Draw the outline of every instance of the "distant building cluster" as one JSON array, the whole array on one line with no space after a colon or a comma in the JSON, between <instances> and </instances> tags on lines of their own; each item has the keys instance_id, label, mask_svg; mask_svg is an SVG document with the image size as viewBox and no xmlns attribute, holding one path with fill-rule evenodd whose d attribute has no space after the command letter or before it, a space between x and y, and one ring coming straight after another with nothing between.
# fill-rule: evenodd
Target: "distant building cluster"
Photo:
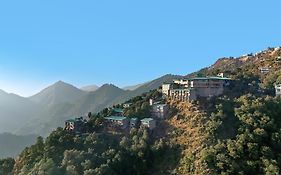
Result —
<instances>
[{"instance_id":1,"label":"distant building cluster","mask_svg":"<svg viewBox=\"0 0 281 175\"><path fill-rule=\"evenodd\" d=\"M229 85L230 78L224 78L224 74L218 74L221 76L213 77L202 77L190 78L186 79L174 80L173 83L164 83L162 86L162 92L164 96L177 100L185 101L189 101L196 100L201 97L210 97L222 95L224 91L224 87ZM145 118L138 117L130 118L124 116L124 109L131 107L132 103L127 103L123 104L122 108L113 108L110 116L104 117L104 125L109 128L120 130L125 130L134 128L138 128L142 127L147 128L152 131L157 127L157 121L168 118L169 113L169 106L161 101L156 101L150 98L149 103L151 111L150 110L150 115ZM77 118L74 120L67 120L65 124L65 129L76 133L83 132L83 128L85 127L85 120L82 118Z\"/></svg>"},{"instance_id":2,"label":"distant building cluster","mask_svg":"<svg viewBox=\"0 0 281 175\"><path fill-rule=\"evenodd\" d=\"M147 128L150 130L151 130L155 129L156 125L156 120L153 118L144 118L140 120L137 117L131 118L126 117L122 114L124 114L123 109L113 109L113 111L115 115L106 117L104 119L107 126L118 129L123 129L121 130L136 128L142 127ZM127 105L122 106L128 108L131 104Z\"/></svg>"},{"instance_id":3,"label":"distant building cluster","mask_svg":"<svg viewBox=\"0 0 281 175\"><path fill-rule=\"evenodd\" d=\"M174 79L173 83L164 83L162 86L162 91L163 95L172 99L183 101L191 101L196 100L201 97L209 97L218 96L222 94L223 94L224 88L229 85L229 83L231 79L223 77L223 74L219 74L222 76L212 77L199 77L183 79L175 80Z\"/></svg>"},{"instance_id":4,"label":"distant building cluster","mask_svg":"<svg viewBox=\"0 0 281 175\"><path fill-rule=\"evenodd\" d=\"M139 119L140 117L129 118L124 116L124 110L119 108L115 108L111 111L113 111L113 115L104 118L107 125L108 126L114 128L123 129L121 130L136 128L141 128L139 127L147 128L152 131L156 128L157 124L157 120L161 119L165 119L167 117L169 109L168 105L166 104L161 103L161 101L153 101L155 100L150 98L149 103L151 107L151 112L150 110L151 115L146 117L147 118ZM124 109L128 108L132 105L134 105L131 103L126 103L122 105Z\"/></svg>"},{"instance_id":5,"label":"distant building cluster","mask_svg":"<svg viewBox=\"0 0 281 175\"><path fill-rule=\"evenodd\" d=\"M163 83L162 88L162 94L166 97L176 100L185 101L192 101L197 100L202 97L211 97L223 95L225 87L229 86L231 79L224 77L224 73L220 73L218 76L212 77L199 77L175 80L171 83ZM124 109L129 108L134 104L132 103L124 103L122 108L113 108L110 116L104 117L104 124L105 126L114 130L118 130L129 131L126 129L139 128L147 128L152 132L157 126L157 121L168 118L169 112L169 106L161 101L156 101L150 98L149 103L151 111L150 110L150 115L145 118L138 117L130 118L124 116ZM87 133L87 121L82 117L78 118L72 119L65 121L65 130L78 134ZM276 92L276 96L281 96L281 84L276 84L275 87ZM266 74L271 70L267 68L260 68L261 73Z\"/></svg>"}]
</instances>

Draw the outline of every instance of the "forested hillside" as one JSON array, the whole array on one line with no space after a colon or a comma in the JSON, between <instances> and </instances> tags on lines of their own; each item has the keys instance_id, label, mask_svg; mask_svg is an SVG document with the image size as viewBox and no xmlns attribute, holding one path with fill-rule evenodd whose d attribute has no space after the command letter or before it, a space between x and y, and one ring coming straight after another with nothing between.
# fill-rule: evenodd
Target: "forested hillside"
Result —
<instances>
[{"instance_id":1,"label":"forested hillside","mask_svg":"<svg viewBox=\"0 0 281 175\"><path fill-rule=\"evenodd\" d=\"M274 95L274 83L281 83L280 60L281 52L280 48L271 48L258 54L251 54L237 58L228 58L220 59L215 65L188 76L214 76L221 72L232 78L230 86L224 90L224 94L218 97L203 98L193 102L181 102L168 99L164 100L170 107L168 119L158 121L156 129L152 132L145 129L133 129L129 132L107 129L103 118L112 112L112 108L107 108L96 114L91 115L88 123L89 131L86 135L76 135L59 128L53 132L45 139L39 137L36 144L24 150L16 160L9 159L1 160L0 172L10 173L22 175L43 174L106 175L145 175L172 174L189 175L198 174L202 175L209 174L246 174L257 174L276 175L280 174L281 162L281 98ZM149 114L148 99L153 98L161 98L161 94L156 90L128 100L132 105L124 111L126 116L143 118ZM267 72L262 72L260 68L268 68Z\"/></svg>"}]
</instances>

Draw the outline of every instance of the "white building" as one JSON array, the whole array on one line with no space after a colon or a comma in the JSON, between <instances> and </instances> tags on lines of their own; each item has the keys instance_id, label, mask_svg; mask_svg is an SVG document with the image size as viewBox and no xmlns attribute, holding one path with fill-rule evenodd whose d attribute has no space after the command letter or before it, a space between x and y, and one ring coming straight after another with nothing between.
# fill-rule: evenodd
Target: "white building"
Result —
<instances>
[{"instance_id":1,"label":"white building","mask_svg":"<svg viewBox=\"0 0 281 175\"><path fill-rule=\"evenodd\" d=\"M156 128L156 121L154 119L150 118L145 118L141 120L141 126L149 129L152 130Z\"/></svg>"},{"instance_id":2,"label":"white building","mask_svg":"<svg viewBox=\"0 0 281 175\"><path fill-rule=\"evenodd\" d=\"M270 71L270 69L266 67L262 67L264 68L260 68L260 72L263 74L268 74Z\"/></svg>"},{"instance_id":3,"label":"white building","mask_svg":"<svg viewBox=\"0 0 281 175\"><path fill-rule=\"evenodd\" d=\"M281 96L281 84L277 84L279 85L275 85L276 95L277 96Z\"/></svg>"}]
</instances>

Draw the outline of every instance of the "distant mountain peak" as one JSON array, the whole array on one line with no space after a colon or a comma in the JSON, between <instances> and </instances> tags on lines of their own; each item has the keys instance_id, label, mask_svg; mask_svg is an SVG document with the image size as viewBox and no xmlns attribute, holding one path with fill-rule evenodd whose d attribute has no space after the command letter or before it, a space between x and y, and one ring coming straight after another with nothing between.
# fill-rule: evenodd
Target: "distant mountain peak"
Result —
<instances>
[{"instance_id":1,"label":"distant mountain peak","mask_svg":"<svg viewBox=\"0 0 281 175\"><path fill-rule=\"evenodd\" d=\"M47 106L56 104L61 103L68 102L72 102L82 97L86 92L83 91L70 84L64 82L60 80L60 81L57 82L42 90L42 91L35 95L29 98L32 100L40 103Z\"/></svg>"},{"instance_id":2,"label":"distant mountain peak","mask_svg":"<svg viewBox=\"0 0 281 175\"><path fill-rule=\"evenodd\" d=\"M68 84L64 82L65 81L60 80L55 83L56 84Z\"/></svg>"},{"instance_id":3,"label":"distant mountain peak","mask_svg":"<svg viewBox=\"0 0 281 175\"><path fill-rule=\"evenodd\" d=\"M56 82L52 85L49 87L56 86L69 86L74 87L74 86L61 80L60 80ZM76 88L76 87L75 86L75 88Z\"/></svg>"},{"instance_id":4,"label":"distant mountain peak","mask_svg":"<svg viewBox=\"0 0 281 175\"><path fill-rule=\"evenodd\" d=\"M107 84L103 84L100 88L100 89L105 88L111 88L122 89L120 88L119 87L115 85L110 83L105 83Z\"/></svg>"}]
</instances>

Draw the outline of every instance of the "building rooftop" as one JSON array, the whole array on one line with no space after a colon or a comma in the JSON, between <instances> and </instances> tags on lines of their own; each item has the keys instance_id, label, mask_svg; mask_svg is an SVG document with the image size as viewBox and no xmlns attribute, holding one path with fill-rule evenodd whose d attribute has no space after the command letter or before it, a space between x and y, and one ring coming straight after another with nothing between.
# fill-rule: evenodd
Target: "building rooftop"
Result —
<instances>
[{"instance_id":1,"label":"building rooftop","mask_svg":"<svg viewBox=\"0 0 281 175\"><path fill-rule=\"evenodd\" d=\"M77 120L73 119L68 119L70 120L66 120L66 122L75 122Z\"/></svg>"},{"instance_id":2,"label":"building rooftop","mask_svg":"<svg viewBox=\"0 0 281 175\"><path fill-rule=\"evenodd\" d=\"M167 106L167 104L154 104L155 106L162 107Z\"/></svg>"},{"instance_id":3,"label":"building rooftop","mask_svg":"<svg viewBox=\"0 0 281 175\"><path fill-rule=\"evenodd\" d=\"M142 122L149 122L155 120L152 118L145 118L140 121Z\"/></svg>"},{"instance_id":4,"label":"building rooftop","mask_svg":"<svg viewBox=\"0 0 281 175\"><path fill-rule=\"evenodd\" d=\"M108 117L104 117L104 119L108 120L112 120L121 121L127 119L126 117L118 116L110 116Z\"/></svg>"},{"instance_id":5,"label":"building rooftop","mask_svg":"<svg viewBox=\"0 0 281 175\"><path fill-rule=\"evenodd\" d=\"M212 76L214 77L199 77L187 78L187 80L232 80L230 78L222 77Z\"/></svg>"},{"instance_id":6,"label":"building rooftop","mask_svg":"<svg viewBox=\"0 0 281 175\"><path fill-rule=\"evenodd\" d=\"M83 118L79 117L78 119L78 117L74 119L69 119L64 122L76 122L83 121Z\"/></svg>"},{"instance_id":7,"label":"building rooftop","mask_svg":"<svg viewBox=\"0 0 281 175\"><path fill-rule=\"evenodd\" d=\"M114 108L113 111L117 113L123 113L123 109L119 108Z\"/></svg>"},{"instance_id":8,"label":"building rooftop","mask_svg":"<svg viewBox=\"0 0 281 175\"><path fill-rule=\"evenodd\" d=\"M180 89L182 88L178 88L176 89L172 89L172 91L189 91L193 88L184 88Z\"/></svg>"}]
</instances>

